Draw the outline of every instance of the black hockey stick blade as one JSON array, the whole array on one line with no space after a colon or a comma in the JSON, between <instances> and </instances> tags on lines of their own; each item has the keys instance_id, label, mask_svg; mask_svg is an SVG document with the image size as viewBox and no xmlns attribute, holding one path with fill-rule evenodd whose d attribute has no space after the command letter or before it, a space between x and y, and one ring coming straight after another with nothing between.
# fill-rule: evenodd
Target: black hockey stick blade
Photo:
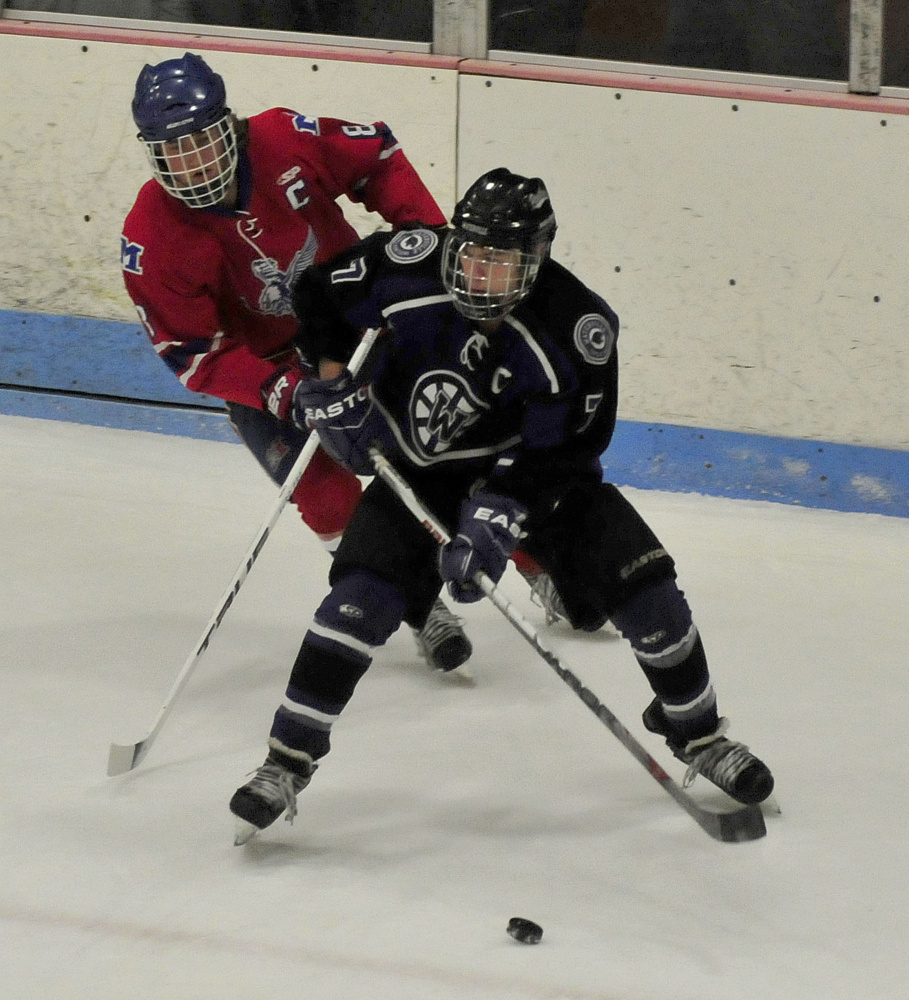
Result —
<instances>
[{"instance_id":1,"label":"black hockey stick blade","mask_svg":"<svg viewBox=\"0 0 909 1000\"><path fill-rule=\"evenodd\" d=\"M504 607L510 603L494 586L485 591L515 627L533 646L542 658L600 720L663 788L695 821L706 833L716 840L730 843L756 840L766 836L766 827L762 810L759 805L748 805L728 811L718 812L700 805L685 789L676 782L612 712L576 675L563 664L555 654L541 643L535 630L519 616Z\"/></svg>"},{"instance_id":2,"label":"black hockey stick blade","mask_svg":"<svg viewBox=\"0 0 909 1000\"><path fill-rule=\"evenodd\" d=\"M755 805L730 813L713 814L719 822L719 835L715 838L727 842L741 842L759 839L766 835L766 827L762 810Z\"/></svg>"},{"instance_id":3,"label":"black hockey stick blade","mask_svg":"<svg viewBox=\"0 0 909 1000\"><path fill-rule=\"evenodd\" d=\"M646 760L637 753L637 748L628 744L617 731L610 726L613 732L640 761L646 765L650 773L707 834L716 840L729 843L747 842L759 839L766 835L766 827L763 812L759 805L749 805L727 811L719 812L699 805L683 788L678 785L650 755L643 751Z\"/></svg>"}]
</instances>

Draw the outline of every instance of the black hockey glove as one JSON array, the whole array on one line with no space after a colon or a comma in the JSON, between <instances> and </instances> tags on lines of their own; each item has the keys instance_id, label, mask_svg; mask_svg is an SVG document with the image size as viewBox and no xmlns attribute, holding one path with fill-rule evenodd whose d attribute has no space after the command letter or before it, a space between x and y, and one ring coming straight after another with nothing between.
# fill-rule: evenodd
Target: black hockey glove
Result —
<instances>
[{"instance_id":1,"label":"black hockey glove","mask_svg":"<svg viewBox=\"0 0 909 1000\"><path fill-rule=\"evenodd\" d=\"M294 345L301 360L304 364L316 369L320 360L325 358L346 364L354 352L361 337L361 331L346 320L329 292L325 276L316 268L309 268L300 275L293 289L293 306L300 324L294 339Z\"/></svg>"},{"instance_id":2,"label":"black hockey glove","mask_svg":"<svg viewBox=\"0 0 909 1000\"><path fill-rule=\"evenodd\" d=\"M481 490L461 505L458 533L439 553L439 571L453 599L460 603L476 602L483 597L483 592L474 579L475 574L482 571L495 583L499 581L521 536L520 525L527 516L527 509L512 497Z\"/></svg>"},{"instance_id":3,"label":"black hockey glove","mask_svg":"<svg viewBox=\"0 0 909 1000\"><path fill-rule=\"evenodd\" d=\"M393 434L383 415L374 404L367 385L358 385L348 369L333 379L300 381L294 395L294 422L317 431L323 448L335 460L358 475L372 476L375 471L368 454L371 447L378 447L385 455L395 454L396 446Z\"/></svg>"}]
</instances>

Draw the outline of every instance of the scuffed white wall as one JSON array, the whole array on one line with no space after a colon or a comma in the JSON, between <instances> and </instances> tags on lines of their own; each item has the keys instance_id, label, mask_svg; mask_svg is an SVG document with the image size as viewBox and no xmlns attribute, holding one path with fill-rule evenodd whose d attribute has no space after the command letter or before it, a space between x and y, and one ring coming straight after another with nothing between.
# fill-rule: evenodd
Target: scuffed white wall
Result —
<instances>
[{"instance_id":1,"label":"scuffed white wall","mask_svg":"<svg viewBox=\"0 0 909 1000\"><path fill-rule=\"evenodd\" d=\"M120 271L119 240L122 224L140 186L149 178L148 167L129 112L135 80L143 65L179 56L183 49L0 34L0 167L4 207L0 221L0 308L133 321L136 314L124 291ZM279 104L307 114L332 116L360 122L386 120L444 211L450 212L455 194L455 127L457 74L451 70L216 51L203 53L211 66L224 76L231 108L243 117ZM376 228L382 220L348 203L348 214L363 236Z\"/></svg>"},{"instance_id":2,"label":"scuffed white wall","mask_svg":"<svg viewBox=\"0 0 909 1000\"><path fill-rule=\"evenodd\" d=\"M476 76L461 77L459 175L466 180L497 164L545 177L561 223L554 254L612 303L622 319L622 413L623 418L906 449L909 443L909 117L869 112Z\"/></svg>"},{"instance_id":3,"label":"scuffed white wall","mask_svg":"<svg viewBox=\"0 0 909 1000\"><path fill-rule=\"evenodd\" d=\"M909 363L907 359L909 192L909 117L881 113L458 74L447 70L211 51L208 61L225 76L234 108L243 115L280 103L307 113L389 122L445 211L480 172L499 165L545 177L560 221L555 255L604 295L623 318L621 418L902 449L909 448ZM0 35L0 159L5 207L0 220L0 308L133 320L119 273L118 242L121 221L147 172L128 111L135 76L143 63L174 56L173 48ZM354 215L361 233L376 222Z\"/></svg>"}]
</instances>

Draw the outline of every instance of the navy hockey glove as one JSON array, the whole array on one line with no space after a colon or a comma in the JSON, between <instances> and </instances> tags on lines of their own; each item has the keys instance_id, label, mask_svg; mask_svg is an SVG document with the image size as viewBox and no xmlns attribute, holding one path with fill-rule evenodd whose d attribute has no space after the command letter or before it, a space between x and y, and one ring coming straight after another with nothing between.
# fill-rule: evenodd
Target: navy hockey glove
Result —
<instances>
[{"instance_id":1,"label":"navy hockey glove","mask_svg":"<svg viewBox=\"0 0 909 1000\"><path fill-rule=\"evenodd\" d=\"M299 369L289 366L282 366L265 379L260 386L260 392L265 409L280 420L296 422L294 418L294 396L299 385L303 380L303 376Z\"/></svg>"},{"instance_id":2,"label":"navy hockey glove","mask_svg":"<svg viewBox=\"0 0 909 1000\"><path fill-rule=\"evenodd\" d=\"M527 509L514 499L503 495L481 490L461 505L458 533L439 553L439 571L453 599L460 603L470 603L482 598L483 592L473 578L479 572L485 572L495 584L499 581L505 570L509 558L521 536L520 524L527 516Z\"/></svg>"},{"instance_id":3,"label":"navy hockey glove","mask_svg":"<svg viewBox=\"0 0 909 1000\"><path fill-rule=\"evenodd\" d=\"M376 474L368 453L371 447L378 447L384 454L393 455L396 446L392 432L384 417L374 404L368 386L356 384L350 370L346 369L334 379L302 380L294 392L294 423L317 430L324 451L338 462L359 475L370 476Z\"/></svg>"}]
</instances>

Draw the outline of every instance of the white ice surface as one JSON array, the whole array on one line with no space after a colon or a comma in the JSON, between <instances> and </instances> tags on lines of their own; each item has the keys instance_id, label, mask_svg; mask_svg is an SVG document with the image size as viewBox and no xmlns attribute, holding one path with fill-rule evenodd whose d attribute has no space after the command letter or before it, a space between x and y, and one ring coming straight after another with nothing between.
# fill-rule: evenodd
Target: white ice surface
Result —
<instances>
[{"instance_id":1,"label":"white ice surface","mask_svg":"<svg viewBox=\"0 0 909 1000\"><path fill-rule=\"evenodd\" d=\"M119 779L105 777L108 744L143 736L273 501L274 489L241 446L0 416L0 677L0 996L5 1000L513 1000L905 1000L909 995L909 853L907 845L909 726L909 520L683 495L626 490L673 553L706 644L730 734L748 743L774 769L781 812L760 842L726 845L708 838L487 602L464 610L474 647L474 686L428 672L405 629L380 652L334 731L334 749L302 796L296 823L279 822L244 848L233 847L228 797L264 756L267 731L307 622L326 588L327 557L291 508L286 512L143 765ZM560 654L679 780L682 768L639 722L650 693L623 641L546 630ZM545 937L536 948L511 941L504 927L516 914L541 922ZM523 582L510 569L502 584L542 629L542 613L525 602ZM712 803L719 800L699 781L691 790Z\"/></svg>"}]
</instances>

